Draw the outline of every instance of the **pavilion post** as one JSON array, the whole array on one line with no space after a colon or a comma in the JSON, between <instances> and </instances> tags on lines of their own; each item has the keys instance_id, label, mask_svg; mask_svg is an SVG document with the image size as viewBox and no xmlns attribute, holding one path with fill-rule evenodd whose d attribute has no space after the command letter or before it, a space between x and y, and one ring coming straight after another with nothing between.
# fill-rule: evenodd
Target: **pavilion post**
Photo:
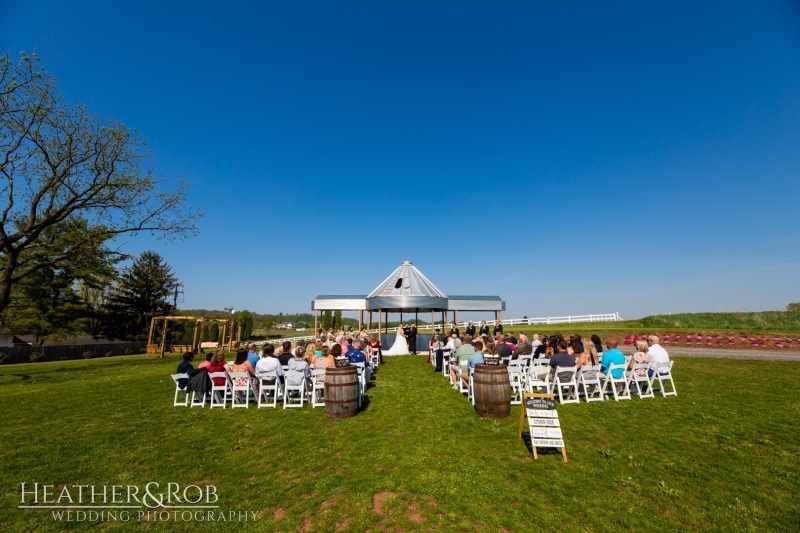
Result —
<instances>
[{"instance_id":1,"label":"pavilion post","mask_svg":"<svg viewBox=\"0 0 800 533\"><path fill-rule=\"evenodd\" d=\"M220 344L224 351L225 345L226 331L228 323L227 319L223 322L223 326L222 333L220 339Z\"/></svg>"},{"instance_id":2,"label":"pavilion post","mask_svg":"<svg viewBox=\"0 0 800 533\"><path fill-rule=\"evenodd\" d=\"M194 352L197 348L198 326L198 321L196 320L195 319L194 326L192 345L192 352Z\"/></svg>"},{"instance_id":3,"label":"pavilion post","mask_svg":"<svg viewBox=\"0 0 800 533\"><path fill-rule=\"evenodd\" d=\"M400 314L400 324L402 327L403 321L403 313L401 309Z\"/></svg>"},{"instance_id":4,"label":"pavilion post","mask_svg":"<svg viewBox=\"0 0 800 533\"><path fill-rule=\"evenodd\" d=\"M370 331L371 329L372 315L372 311L370 310L368 311L367 312L367 321L368 319L367 326L367 330Z\"/></svg>"},{"instance_id":5,"label":"pavilion post","mask_svg":"<svg viewBox=\"0 0 800 533\"><path fill-rule=\"evenodd\" d=\"M418 312L419 312L418 308L415 308L415 319L414 324L418 326Z\"/></svg>"},{"instance_id":6,"label":"pavilion post","mask_svg":"<svg viewBox=\"0 0 800 533\"><path fill-rule=\"evenodd\" d=\"M384 324L384 333L387 334L388 334L388 309L387 311L386 309L384 319L385 317Z\"/></svg>"},{"instance_id":7,"label":"pavilion post","mask_svg":"<svg viewBox=\"0 0 800 533\"><path fill-rule=\"evenodd\" d=\"M499 311L499 318L502 322L502 311L503 310Z\"/></svg>"},{"instance_id":8,"label":"pavilion post","mask_svg":"<svg viewBox=\"0 0 800 533\"><path fill-rule=\"evenodd\" d=\"M318 334L318 311L319 310L315 309L314 318L314 329L313 333L315 337L315 339Z\"/></svg>"},{"instance_id":9,"label":"pavilion post","mask_svg":"<svg viewBox=\"0 0 800 533\"><path fill-rule=\"evenodd\" d=\"M382 316L380 308L378 311L378 332L380 335L381 331L381 320Z\"/></svg>"},{"instance_id":10,"label":"pavilion post","mask_svg":"<svg viewBox=\"0 0 800 533\"><path fill-rule=\"evenodd\" d=\"M152 317L151 320L150 330L148 338L148 345L152 344L155 321L155 317Z\"/></svg>"},{"instance_id":11,"label":"pavilion post","mask_svg":"<svg viewBox=\"0 0 800 533\"><path fill-rule=\"evenodd\" d=\"M430 326L432 335L435 331L435 311L432 310L431 313L431 322Z\"/></svg>"},{"instance_id":12,"label":"pavilion post","mask_svg":"<svg viewBox=\"0 0 800 533\"><path fill-rule=\"evenodd\" d=\"M362 316L363 311L359 309L358 314L358 325L359 331L361 330L363 321L363 314Z\"/></svg>"},{"instance_id":13,"label":"pavilion post","mask_svg":"<svg viewBox=\"0 0 800 533\"><path fill-rule=\"evenodd\" d=\"M454 310L454 321L458 326L458 311L456 310Z\"/></svg>"},{"instance_id":14,"label":"pavilion post","mask_svg":"<svg viewBox=\"0 0 800 533\"><path fill-rule=\"evenodd\" d=\"M163 322L164 322L162 334L161 348L160 353L160 358L164 357L166 341L167 329L168 329L167 324L167 318L164 318Z\"/></svg>"}]
</instances>

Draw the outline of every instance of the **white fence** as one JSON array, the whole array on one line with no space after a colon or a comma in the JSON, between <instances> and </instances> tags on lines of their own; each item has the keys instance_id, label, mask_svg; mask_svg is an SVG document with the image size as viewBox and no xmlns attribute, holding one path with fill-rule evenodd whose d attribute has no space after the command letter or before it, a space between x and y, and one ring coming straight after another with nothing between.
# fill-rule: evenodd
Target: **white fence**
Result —
<instances>
[{"instance_id":1,"label":"white fence","mask_svg":"<svg viewBox=\"0 0 800 533\"><path fill-rule=\"evenodd\" d=\"M549 324L564 324L596 322L611 322L624 320L620 317L618 312L608 314L595 314L555 317L524 318L518 319L507 319L500 321L504 325L526 325ZM314 335L290 337L270 340L269 342L278 342L289 341L294 343L300 340L305 341L315 339ZM419 331L432 330L441 325L439 324L423 324L418 327ZM466 328L469 322L458 322L459 328ZM373 329L368 333L381 333L381 330ZM493 325L493 321L487 321L488 324Z\"/></svg>"}]
</instances>

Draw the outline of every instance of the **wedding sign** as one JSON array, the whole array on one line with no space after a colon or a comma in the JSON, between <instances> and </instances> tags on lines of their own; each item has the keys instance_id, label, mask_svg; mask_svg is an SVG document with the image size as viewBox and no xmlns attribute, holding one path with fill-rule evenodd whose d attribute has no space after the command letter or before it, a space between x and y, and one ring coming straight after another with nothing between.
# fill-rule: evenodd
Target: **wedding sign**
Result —
<instances>
[{"instance_id":1,"label":"wedding sign","mask_svg":"<svg viewBox=\"0 0 800 533\"><path fill-rule=\"evenodd\" d=\"M522 436L524 421L527 417L534 459L538 459L537 447L542 448L546 447L557 448L561 450L564 462L568 462L564 442L553 394L541 394L523 393L518 435L518 444L522 444Z\"/></svg>"}]
</instances>

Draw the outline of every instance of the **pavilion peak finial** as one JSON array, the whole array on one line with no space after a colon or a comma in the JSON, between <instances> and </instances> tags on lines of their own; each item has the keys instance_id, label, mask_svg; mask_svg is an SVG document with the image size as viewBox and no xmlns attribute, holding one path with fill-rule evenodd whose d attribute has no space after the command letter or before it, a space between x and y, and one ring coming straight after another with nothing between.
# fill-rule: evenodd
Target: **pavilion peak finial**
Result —
<instances>
[{"instance_id":1,"label":"pavilion peak finial","mask_svg":"<svg viewBox=\"0 0 800 533\"><path fill-rule=\"evenodd\" d=\"M410 261L406 260L401 263L401 265L411 265L414 264Z\"/></svg>"}]
</instances>

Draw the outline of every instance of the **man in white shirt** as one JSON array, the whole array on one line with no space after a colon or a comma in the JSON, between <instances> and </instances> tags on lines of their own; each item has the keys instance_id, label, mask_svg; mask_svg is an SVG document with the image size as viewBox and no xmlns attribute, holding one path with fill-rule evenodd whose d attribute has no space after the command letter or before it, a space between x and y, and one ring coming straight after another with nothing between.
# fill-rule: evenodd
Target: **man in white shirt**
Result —
<instances>
[{"instance_id":1,"label":"man in white shirt","mask_svg":"<svg viewBox=\"0 0 800 533\"><path fill-rule=\"evenodd\" d=\"M280 361L274 354L274 347L270 344L266 344L262 351L262 357L258 362L255 369L257 377L260 373L271 372L276 372L276 374L282 378L283 374L283 370Z\"/></svg>"},{"instance_id":2,"label":"man in white shirt","mask_svg":"<svg viewBox=\"0 0 800 533\"><path fill-rule=\"evenodd\" d=\"M658 363L669 362L669 357L667 351L661 346L659 337L655 335L650 335L647 340L649 345L648 354L650 357L650 365L648 371L648 376L652 377L655 372Z\"/></svg>"}]
</instances>

